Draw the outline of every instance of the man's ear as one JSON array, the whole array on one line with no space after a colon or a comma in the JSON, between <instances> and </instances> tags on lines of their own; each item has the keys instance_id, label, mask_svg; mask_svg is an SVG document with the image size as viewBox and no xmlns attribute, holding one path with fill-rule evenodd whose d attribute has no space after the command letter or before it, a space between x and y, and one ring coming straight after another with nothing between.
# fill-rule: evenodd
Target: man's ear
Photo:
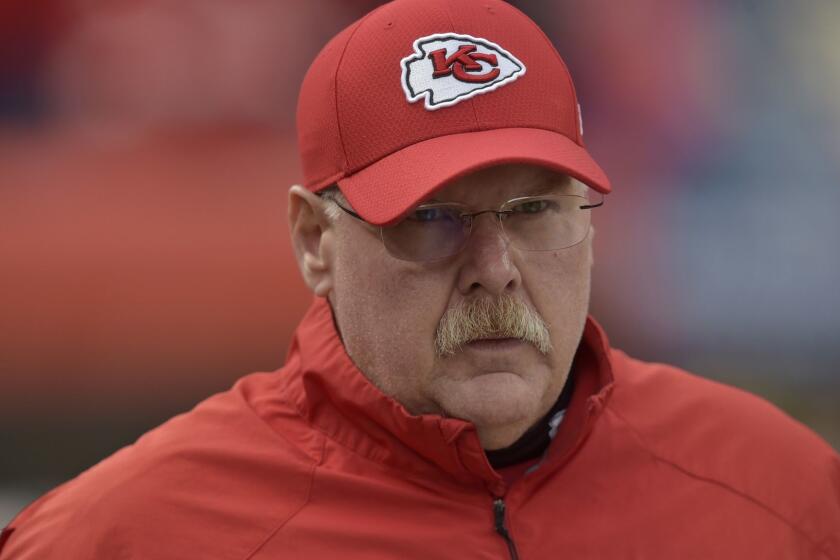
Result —
<instances>
[{"instance_id":1,"label":"man's ear","mask_svg":"<svg viewBox=\"0 0 840 560\"><path fill-rule=\"evenodd\" d=\"M332 257L334 240L330 220L325 212L323 199L299 185L294 185L289 189L288 210L288 219L292 244L304 281L317 296L326 297L332 289L333 278Z\"/></svg>"}]
</instances>

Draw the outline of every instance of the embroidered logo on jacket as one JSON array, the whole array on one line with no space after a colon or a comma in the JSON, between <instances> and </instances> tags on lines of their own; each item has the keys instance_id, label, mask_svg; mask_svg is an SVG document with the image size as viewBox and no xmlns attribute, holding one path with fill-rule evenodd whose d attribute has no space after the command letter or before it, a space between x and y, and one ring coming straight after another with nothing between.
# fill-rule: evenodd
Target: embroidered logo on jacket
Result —
<instances>
[{"instance_id":1,"label":"embroidered logo on jacket","mask_svg":"<svg viewBox=\"0 0 840 560\"><path fill-rule=\"evenodd\" d=\"M526 71L524 64L500 46L488 40L460 34L449 33L431 35L417 39L414 43L414 53L402 59L402 85L408 101L412 103L425 98L425 109L434 110L452 105L476 95L490 92L521 77Z\"/></svg>"}]
</instances>

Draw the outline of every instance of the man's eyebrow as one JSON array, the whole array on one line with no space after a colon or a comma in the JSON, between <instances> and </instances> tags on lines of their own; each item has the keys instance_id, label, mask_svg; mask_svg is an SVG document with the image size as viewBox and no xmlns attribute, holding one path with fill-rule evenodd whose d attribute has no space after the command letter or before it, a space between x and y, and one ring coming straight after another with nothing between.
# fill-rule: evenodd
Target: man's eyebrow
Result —
<instances>
[{"instance_id":1,"label":"man's eyebrow","mask_svg":"<svg viewBox=\"0 0 840 560\"><path fill-rule=\"evenodd\" d=\"M544 192L548 189L558 189L571 190L574 184L571 176L559 173L555 173L550 175L543 175L536 180L528 183L522 190L523 194L534 194Z\"/></svg>"}]
</instances>

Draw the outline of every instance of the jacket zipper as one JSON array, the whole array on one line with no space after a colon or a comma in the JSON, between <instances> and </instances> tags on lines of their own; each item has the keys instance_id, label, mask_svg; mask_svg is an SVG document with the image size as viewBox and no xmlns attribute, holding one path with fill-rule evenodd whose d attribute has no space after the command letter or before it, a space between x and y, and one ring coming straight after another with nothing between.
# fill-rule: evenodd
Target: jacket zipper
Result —
<instances>
[{"instance_id":1,"label":"jacket zipper","mask_svg":"<svg viewBox=\"0 0 840 560\"><path fill-rule=\"evenodd\" d=\"M505 520L506 506L503 498L495 498L494 505L495 531L506 541L510 555L511 560L519 560L519 558L515 544L506 526Z\"/></svg>"}]
</instances>

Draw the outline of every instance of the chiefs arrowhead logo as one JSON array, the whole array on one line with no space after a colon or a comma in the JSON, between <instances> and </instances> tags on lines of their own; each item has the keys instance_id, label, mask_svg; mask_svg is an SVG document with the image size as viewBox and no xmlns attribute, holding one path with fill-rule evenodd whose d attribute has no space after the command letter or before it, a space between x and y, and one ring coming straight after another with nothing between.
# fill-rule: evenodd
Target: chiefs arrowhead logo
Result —
<instances>
[{"instance_id":1,"label":"chiefs arrowhead logo","mask_svg":"<svg viewBox=\"0 0 840 560\"><path fill-rule=\"evenodd\" d=\"M402 59L402 85L408 101L412 103L424 98L426 110L434 110L452 105L476 95L492 91L521 77L526 71L524 64L511 54L491 41L466 35L449 33L431 35L415 40L414 53Z\"/></svg>"}]
</instances>

